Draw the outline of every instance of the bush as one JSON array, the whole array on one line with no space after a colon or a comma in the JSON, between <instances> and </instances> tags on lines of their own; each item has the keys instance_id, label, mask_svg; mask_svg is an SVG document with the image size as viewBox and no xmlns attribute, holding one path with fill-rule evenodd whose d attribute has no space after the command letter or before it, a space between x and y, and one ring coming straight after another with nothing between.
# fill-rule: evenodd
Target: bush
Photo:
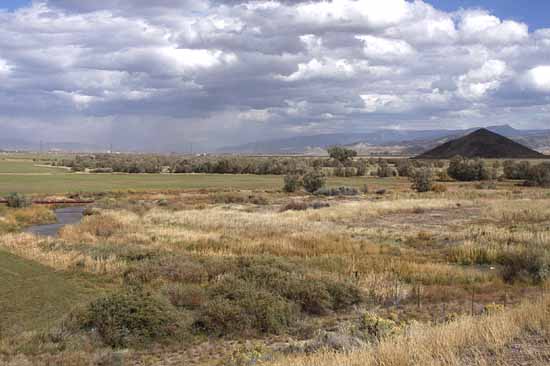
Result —
<instances>
[{"instance_id":1,"label":"bush","mask_svg":"<svg viewBox=\"0 0 550 366\"><path fill-rule=\"evenodd\" d=\"M228 277L212 289L213 298L201 308L199 316L194 325L198 329L212 334L223 335L237 333L279 334L294 322L297 316L297 307L282 297L259 288L242 280Z\"/></svg>"},{"instance_id":2,"label":"bush","mask_svg":"<svg viewBox=\"0 0 550 366\"><path fill-rule=\"evenodd\" d=\"M309 193L313 193L318 190L322 188L326 183L326 178L321 172L317 171L311 171L303 176L302 181L304 189Z\"/></svg>"},{"instance_id":3,"label":"bush","mask_svg":"<svg viewBox=\"0 0 550 366\"><path fill-rule=\"evenodd\" d=\"M504 175L507 179L520 180L524 180L529 178L529 173L531 168L531 164L528 161L516 162L512 160L506 160L503 165Z\"/></svg>"},{"instance_id":4,"label":"bush","mask_svg":"<svg viewBox=\"0 0 550 366\"><path fill-rule=\"evenodd\" d=\"M397 174L396 173L385 160L380 160L378 168L376 174L377 176L382 178L395 176Z\"/></svg>"},{"instance_id":5,"label":"bush","mask_svg":"<svg viewBox=\"0 0 550 366\"><path fill-rule=\"evenodd\" d=\"M133 345L141 345L162 339L175 334L177 326L177 321L173 316L169 305L146 293L137 291L114 294L98 300L92 303L87 310L81 324L84 329L95 329L106 344L115 348Z\"/></svg>"},{"instance_id":6,"label":"bush","mask_svg":"<svg viewBox=\"0 0 550 366\"><path fill-rule=\"evenodd\" d=\"M351 306L359 304L362 300L362 296L358 288L354 285L344 282L329 282L327 285L327 289L329 293L333 300L333 310L340 310L349 308Z\"/></svg>"},{"instance_id":7,"label":"bush","mask_svg":"<svg viewBox=\"0 0 550 366\"><path fill-rule=\"evenodd\" d=\"M297 175L289 174L291 175L285 175L284 178L284 183L283 190L288 193L291 193L296 191L301 187L302 183L300 177Z\"/></svg>"},{"instance_id":8,"label":"bush","mask_svg":"<svg viewBox=\"0 0 550 366\"><path fill-rule=\"evenodd\" d=\"M412 176L410 175L414 173L414 167L410 160L406 159L403 159L398 161L396 168L397 168L398 175L402 177L407 177Z\"/></svg>"},{"instance_id":9,"label":"bush","mask_svg":"<svg viewBox=\"0 0 550 366\"><path fill-rule=\"evenodd\" d=\"M359 192L356 188L352 187L340 186L341 187L323 188L322 188L313 193L317 194L315 195L334 196L354 196L359 194Z\"/></svg>"},{"instance_id":10,"label":"bush","mask_svg":"<svg viewBox=\"0 0 550 366\"><path fill-rule=\"evenodd\" d=\"M413 171L409 178L412 182L412 188L418 192L428 192L432 190L433 184L433 171L429 168L418 168Z\"/></svg>"},{"instance_id":11,"label":"bush","mask_svg":"<svg viewBox=\"0 0 550 366\"><path fill-rule=\"evenodd\" d=\"M284 263L273 263L271 264L258 264L245 267L241 276L246 282L262 284L262 286L279 295L300 305L301 310L306 313L317 315L324 314L332 310L339 310L360 302L361 300L360 293L356 286L342 282L333 282L329 280L311 278L306 280L302 277L306 274L298 271L293 267Z\"/></svg>"},{"instance_id":12,"label":"bush","mask_svg":"<svg viewBox=\"0 0 550 366\"><path fill-rule=\"evenodd\" d=\"M504 266L502 273L503 279L508 282L513 282L516 280L530 280L537 284L542 283L550 279L550 256L546 252L539 250L533 250L532 249L513 252L509 252L503 253L497 261Z\"/></svg>"},{"instance_id":13,"label":"bush","mask_svg":"<svg viewBox=\"0 0 550 366\"><path fill-rule=\"evenodd\" d=\"M550 163L545 162L534 166L529 169L528 176L525 185L528 186L544 187L546 188L550 187Z\"/></svg>"},{"instance_id":14,"label":"bush","mask_svg":"<svg viewBox=\"0 0 550 366\"><path fill-rule=\"evenodd\" d=\"M473 181L488 180L492 178L494 174L486 165L483 160L479 159L473 159L471 160L458 156L451 159L449 167L447 170L449 176L456 180L461 181Z\"/></svg>"},{"instance_id":15,"label":"bush","mask_svg":"<svg viewBox=\"0 0 550 366\"><path fill-rule=\"evenodd\" d=\"M392 320L382 318L377 315L373 313L367 312L362 318L360 328L364 333L366 339L371 342L376 342L381 340L391 335L395 334L399 332L399 328L396 322Z\"/></svg>"},{"instance_id":16,"label":"bush","mask_svg":"<svg viewBox=\"0 0 550 366\"><path fill-rule=\"evenodd\" d=\"M6 197L7 205L8 207L13 208L22 208L30 206L31 202L25 195L18 193L11 193Z\"/></svg>"}]
</instances>

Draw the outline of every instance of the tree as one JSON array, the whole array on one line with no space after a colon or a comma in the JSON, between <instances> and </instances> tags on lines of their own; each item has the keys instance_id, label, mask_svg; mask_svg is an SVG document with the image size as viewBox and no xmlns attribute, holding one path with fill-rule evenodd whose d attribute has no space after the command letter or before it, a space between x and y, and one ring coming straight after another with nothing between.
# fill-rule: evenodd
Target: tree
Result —
<instances>
[{"instance_id":1,"label":"tree","mask_svg":"<svg viewBox=\"0 0 550 366\"><path fill-rule=\"evenodd\" d=\"M312 193L318 190L324 186L326 182L326 177L319 171L315 170L307 173L302 177L302 183L304 188L307 192Z\"/></svg>"},{"instance_id":2,"label":"tree","mask_svg":"<svg viewBox=\"0 0 550 366\"><path fill-rule=\"evenodd\" d=\"M333 159L334 159L342 163L342 164L346 162L356 156L357 156L357 152L353 150L338 146L333 146L328 149L329 156Z\"/></svg>"},{"instance_id":3,"label":"tree","mask_svg":"<svg viewBox=\"0 0 550 366\"><path fill-rule=\"evenodd\" d=\"M412 188L418 192L427 192L432 190L433 184L433 173L431 169L426 167L422 167L424 168L419 168L414 170L410 173L409 178L412 182Z\"/></svg>"}]
</instances>

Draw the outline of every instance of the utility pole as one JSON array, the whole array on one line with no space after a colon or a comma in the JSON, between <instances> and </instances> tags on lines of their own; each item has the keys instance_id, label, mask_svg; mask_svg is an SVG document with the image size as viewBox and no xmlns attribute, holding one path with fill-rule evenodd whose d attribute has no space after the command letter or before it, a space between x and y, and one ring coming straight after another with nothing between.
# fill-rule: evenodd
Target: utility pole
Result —
<instances>
[{"instance_id":1,"label":"utility pole","mask_svg":"<svg viewBox=\"0 0 550 366\"><path fill-rule=\"evenodd\" d=\"M44 141L40 140L40 152L42 155L43 151L43 142Z\"/></svg>"}]
</instances>

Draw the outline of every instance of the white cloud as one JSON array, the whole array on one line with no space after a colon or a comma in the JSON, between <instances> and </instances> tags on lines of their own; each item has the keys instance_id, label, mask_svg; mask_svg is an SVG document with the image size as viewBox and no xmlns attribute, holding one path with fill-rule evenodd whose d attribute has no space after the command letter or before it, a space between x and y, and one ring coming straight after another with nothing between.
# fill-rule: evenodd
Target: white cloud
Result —
<instances>
[{"instance_id":1,"label":"white cloud","mask_svg":"<svg viewBox=\"0 0 550 366\"><path fill-rule=\"evenodd\" d=\"M379 37L368 35L355 36L364 43L363 52L369 58L387 60L401 59L409 56L413 54L414 50L406 41L400 40L395 40Z\"/></svg>"},{"instance_id":2,"label":"white cloud","mask_svg":"<svg viewBox=\"0 0 550 366\"><path fill-rule=\"evenodd\" d=\"M481 42L490 44L494 43L499 44L511 44L525 41L528 37L528 29L527 25L510 20L502 21L498 18L483 11L465 11L462 15L459 27L462 36L466 41L475 42Z\"/></svg>"},{"instance_id":3,"label":"white cloud","mask_svg":"<svg viewBox=\"0 0 550 366\"><path fill-rule=\"evenodd\" d=\"M542 65L533 68L527 71L524 77L524 79L529 87L535 90L543 92L550 92L550 65Z\"/></svg>"},{"instance_id":4,"label":"white cloud","mask_svg":"<svg viewBox=\"0 0 550 366\"><path fill-rule=\"evenodd\" d=\"M394 111L400 108L402 100L398 96L394 95L380 94L364 94L360 96L364 103L364 110L369 113L375 112L390 111Z\"/></svg>"},{"instance_id":5,"label":"white cloud","mask_svg":"<svg viewBox=\"0 0 550 366\"><path fill-rule=\"evenodd\" d=\"M293 7L298 22L328 26L366 25L373 28L378 28L396 24L405 19L410 15L410 4L404 0L386 0L383 2L376 0L363 0L359 1L351 0L336 0L330 1L324 0L316 2L301 3Z\"/></svg>"},{"instance_id":6,"label":"white cloud","mask_svg":"<svg viewBox=\"0 0 550 366\"><path fill-rule=\"evenodd\" d=\"M102 99L96 96L87 95L76 92L68 92L60 90L56 90L52 93L72 102L78 110L82 110L88 108L91 103L101 100Z\"/></svg>"},{"instance_id":7,"label":"white cloud","mask_svg":"<svg viewBox=\"0 0 550 366\"><path fill-rule=\"evenodd\" d=\"M12 68L6 61L0 58L0 76L6 76L11 72Z\"/></svg>"},{"instance_id":8,"label":"white cloud","mask_svg":"<svg viewBox=\"0 0 550 366\"><path fill-rule=\"evenodd\" d=\"M334 59L326 58L324 59L313 59L306 63L302 63L298 64L298 70L287 76L278 75L278 78L282 80L291 82L296 81L314 79L334 79L339 80L353 78L360 70L367 71L368 69L368 63L364 61L357 62L355 63L345 59Z\"/></svg>"},{"instance_id":9,"label":"white cloud","mask_svg":"<svg viewBox=\"0 0 550 366\"><path fill-rule=\"evenodd\" d=\"M500 60L489 60L483 64L480 68L471 70L467 74L460 76L457 83L459 94L466 99L476 100L485 97L488 92L496 90L500 87L506 73L507 68L506 63Z\"/></svg>"},{"instance_id":10,"label":"white cloud","mask_svg":"<svg viewBox=\"0 0 550 366\"><path fill-rule=\"evenodd\" d=\"M238 113L238 118L241 120L247 121L262 122L266 122L271 118L272 114L268 109L251 109L246 111Z\"/></svg>"}]
</instances>

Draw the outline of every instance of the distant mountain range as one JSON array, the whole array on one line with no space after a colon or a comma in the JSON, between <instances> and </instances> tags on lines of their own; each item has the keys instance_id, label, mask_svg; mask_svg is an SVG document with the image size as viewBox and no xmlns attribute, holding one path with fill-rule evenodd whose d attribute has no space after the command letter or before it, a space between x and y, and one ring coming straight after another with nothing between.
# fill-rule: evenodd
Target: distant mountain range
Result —
<instances>
[{"instance_id":1,"label":"distant mountain range","mask_svg":"<svg viewBox=\"0 0 550 366\"><path fill-rule=\"evenodd\" d=\"M484 128L475 131L469 134L447 142L416 157L419 159L448 159L458 155L469 158L477 157L482 158L497 158L520 159L535 159L546 158L544 155L508 138Z\"/></svg>"},{"instance_id":2,"label":"distant mountain range","mask_svg":"<svg viewBox=\"0 0 550 366\"><path fill-rule=\"evenodd\" d=\"M292 154L325 155L328 147L336 145L346 146L355 150L362 155L404 155L411 156L420 154L446 142L471 133L479 128L448 130L444 129L424 130L394 130L388 129L374 130L362 133L346 133L324 134L260 141L236 146L224 147L214 152L218 153L239 154ZM65 152L104 152L108 150L107 146L70 142L45 142L41 145L39 141L30 141L19 139L8 139L0 137L0 151L4 150L39 151L50 151L55 150ZM486 127L490 131L502 135L537 151L550 153L550 130L519 130L507 125ZM171 144L168 151L165 145L162 152L175 152L186 153L190 150L187 145L179 147ZM134 149L130 151L144 152Z\"/></svg>"},{"instance_id":3,"label":"distant mountain range","mask_svg":"<svg viewBox=\"0 0 550 366\"><path fill-rule=\"evenodd\" d=\"M263 141L241 145L221 148L216 152L223 153L248 154L302 154L321 155L326 153L326 148L335 145L346 146L356 150L360 154L395 155L416 155L422 153L446 142L474 132L480 128L448 130L445 129L433 130L376 130L364 133L332 134L313 135ZM550 130L519 130L508 125L489 126L488 130L516 141L540 152L550 151Z\"/></svg>"},{"instance_id":4,"label":"distant mountain range","mask_svg":"<svg viewBox=\"0 0 550 366\"><path fill-rule=\"evenodd\" d=\"M75 152L96 152L105 151L107 150L103 147L91 144L87 144L72 142L46 142L42 143L34 141L30 141L21 139L12 139L0 138L0 151L52 151Z\"/></svg>"}]
</instances>

